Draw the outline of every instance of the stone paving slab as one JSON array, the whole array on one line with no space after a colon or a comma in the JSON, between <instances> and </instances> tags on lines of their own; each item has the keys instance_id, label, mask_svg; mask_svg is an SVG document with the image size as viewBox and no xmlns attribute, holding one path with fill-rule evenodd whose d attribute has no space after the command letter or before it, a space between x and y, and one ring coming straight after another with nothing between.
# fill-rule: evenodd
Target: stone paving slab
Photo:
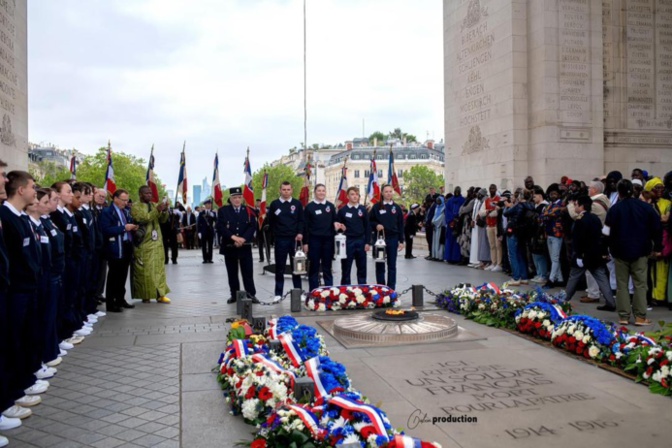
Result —
<instances>
[{"instance_id":1,"label":"stone paving slab","mask_svg":"<svg viewBox=\"0 0 672 448\"><path fill-rule=\"evenodd\" d=\"M21 428L6 432L12 447L233 447L238 440L250 440L252 428L230 414L212 370L223 347L228 326L225 319L235 316L235 305L225 304L229 296L224 264L201 265L199 251L181 251L178 265L167 265L172 305L136 302L136 308L100 319L95 332L66 356L47 394ZM445 414L444 408L504 402L511 408L468 412L479 418L479 423L441 424L421 423L409 433L442 443L444 447L553 446L600 444L605 446L658 445L672 436L669 423L672 400L650 394L645 387L522 338L453 316L462 327L484 339L475 342L347 349L326 332L322 333L334 359L345 364L355 386L387 412L396 427L405 427L418 408L427 413ZM487 390L470 393L444 392L433 395L426 388L478 384L476 380L449 377L454 373L424 374L442 368L439 363L461 363L478 366L501 365L500 373L531 368L542 379L552 383L498 389L498 396L483 396ZM506 276L419 259L401 259L398 264L398 290L404 290L413 284L422 284L435 293L464 281L479 284L487 281L504 282ZM576 393L592 399L562 403L540 402L538 408L511 401ZM255 278L260 300L270 300L273 289L273 276L256 274ZM271 316L289 313L289 299L277 305L253 308L255 315ZM312 325L341 313L318 314L305 311L296 315L300 322ZM603 318L616 318L614 313L596 312L593 305L580 304L576 295L575 311ZM649 315L654 320L670 320L672 313L658 308ZM513 391L538 395L515 397L499 396ZM410 292L402 297L402 303L410 306ZM369 259L369 280L375 268ZM429 386L415 385L429 379ZM255 263L258 273L262 264Z\"/></svg>"}]
</instances>

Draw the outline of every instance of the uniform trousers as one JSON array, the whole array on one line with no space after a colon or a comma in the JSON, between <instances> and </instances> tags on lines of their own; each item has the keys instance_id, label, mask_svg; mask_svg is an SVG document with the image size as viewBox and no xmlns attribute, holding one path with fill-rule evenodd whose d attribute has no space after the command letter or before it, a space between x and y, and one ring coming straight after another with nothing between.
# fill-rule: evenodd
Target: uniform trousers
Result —
<instances>
[{"instance_id":1,"label":"uniform trousers","mask_svg":"<svg viewBox=\"0 0 672 448\"><path fill-rule=\"evenodd\" d=\"M203 235L201 241L201 245L202 251L203 261L212 261L213 257L213 247L214 235Z\"/></svg>"},{"instance_id":2,"label":"uniform trousers","mask_svg":"<svg viewBox=\"0 0 672 448\"><path fill-rule=\"evenodd\" d=\"M59 340L63 340L71 337L73 332L82 327L83 317L79 315L75 307L79 294L78 285L80 281L80 261L66 255L66 265L63 277L63 299L59 304Z\"/></svg>"},{"instance_id":3,"label":"uniform trousers","mask_svg":"<svg viewBox=\"0 0 672 448\"><path fill-rule=\"evenodd\" d=\"M290 260L290 265L293 266L293 261L296 248L296 242L294 237L276 237L274 252L276 266L275 275L275 296L283 296L284 280L284 276L288 255ZM294 289L302 289L301 278L299 275L292 275L292 280Z\"/></svg>"},{"instance_id":4,"label":"uniform trousers","mask_svg":"<svg viewBox=\"0 0 672 448\"><path fill-rule=\"evenodd\" d=\"M250 244L246 244L241 247L229 246L224 247L224 255L230 289L232 298L236 298L236 292L241 290L238 272L239 266L243 280L244 290L251 296L256 296L256 290L253 278L253 267L252 248Z\"/></svg>"},{"instance_id":5,"label":"uniform trousers","mask_svg":"<svg viewBox=\"0 0 672 448\"><path fill-rule=\"evenodd\" d=\"M9 354L8 345L3 343L4 344L0 344L0 412L12 406L14 401L9 390L9 372L7 363ZM4 341L8 341L8 316L4 312L0 314L0 340ZM5 310L7 309L7 292L4 290L0 290L0 309Z\"/></svg>"},{"instance_id":6,"label":"uniform trousers","mask_svg":"<svg viewBox=\"0 0 672 448\"><path fill-rule=\"evenodd\" d=\"M311 291L319 286L319 273L322 272L325 287L326 286L333 286L332 261L334 254L334 240L333 236L310 236L308 243L309 247L308 253L309 267L309 288Z\"/></svg>"},{"instance_id":7,"label":"uniform trousers","mask_svg":"<svg viewBox=\"0 0 672 448\"><path fill-rule=\"evenodd\" d=\"M40 300L39 302L43 339L42 339L41 362L45 363L56 359L60 353L57 329L57 319L59 304L63 290L61 276L54 274L45 274L42 283L43 288L40 294Z\"/></svg>"},{"instance_id":8,"label":"uniform trousers","mask_svg":"<svg viewBox=\"0 0 672 448\"><path fill-rule=\"evenodd\" d=\"M25 396L24 390L34 384L36 380L34 374L40 367L39 353L35 353L34 348L41 343L40 320L35 318L38 314L38 289L30 291L10 291L8 295L7 317L7 327L8 337L6 341L8 353L7 359L9 396L13 401Z\"/></svg>"},{"instance_id":9,"label":"uniform trousers","mask_svg":"<svg viewBox=\"0 0 672 448\"><path fill-rule=\"evenodd\" d=\"M367 264L365 246L365 242L363 238L347 238L346 243L346 252L347 258L341 260L341 285L351 285L351 273L353 262L356 264L357 272L357 284L366 284L367 272Z\"/></svg>"},{"instance_id":10,"label":"uniform trousers","mask_svg":"<svg viewBox=\"0 0 672 448\"><path fill-rule=\"evenodd\" d=\"M396 266L399 243L399 237L385 237L387 259L385 263L381 262L375 262L376 270L376 282L382 285L386 285L394 290L396 287L396 276L397 270ZM386 263L387 263L387 283L385 280Z\"/></svg>"}]
</instances>

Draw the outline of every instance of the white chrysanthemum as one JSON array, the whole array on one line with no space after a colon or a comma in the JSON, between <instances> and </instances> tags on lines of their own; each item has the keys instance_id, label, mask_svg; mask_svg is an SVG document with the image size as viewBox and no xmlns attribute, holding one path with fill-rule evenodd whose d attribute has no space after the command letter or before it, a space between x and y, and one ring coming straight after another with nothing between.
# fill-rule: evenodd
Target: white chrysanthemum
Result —
<instances>
[{"instance_id":1,"label":"white chrysanthemum","mask_svg":"<svg viewBox=\"0 0 672 448\"><path fill-rule=\"evenodd\" d=\"M528 318L532 320L534 320L537 316L537 312L534 310L530 310L529 315L528 313Z\"/></svg>"},{"instance_id":2,"label":"white chrysanthemum","mask_svg":"<svg viewBox=\"0 0 672 448\"><path fill-rule=\"evenodd\" d=\"M333 294L336 295L340 292L339 288L333 287L328 290Z\"/></svg>"},{"instance_id":3,"label":"white chrysanthemum","mask_svg":"<svg viewBox=\"0 0 672 448\"><path fill-rule=\"evenodd\" d=\"M654 372L651 378L653 381L660 382L663 378L662 372L661 371L658 371Z\"/></svg>"},{"instance_id":4,"label":"white chrysanthemum","mask_svg":"<svg viewBox=\"0 0 672 448\"><path fill-rule=\"evenodd\" d=\"M356 295L362 294L362 290L361 289L356 287L356 288L351 289L353 290L351 291Z\"/></svg>"},{"instance_id":5,"label":"white chrysanthemum","mask_svg":"<svg viewBox=\"0 0 672 448\"><path fill-rule=\"evenodd\" d=\"M329 297L330 293L330 290L325 290L321 292L320 295L322 298L326 298Z\"/></svg>"},{"instance_id":6,"label":"white chrysanthemum","mask_svg":"<svg viewBox=\"0 0 672 448\"><path fill-rule=\"evenodd\" d=\"M342 445L354 444L358 444L360 443L360 439L356 433L352 433L347 436L339 442L337 446Z\"/></svg>"},{"instance_id":7,"label":"white chrysanthemum","mask_svg":"<svg viewBox=\"0 0 672 448\"><path fill-rule=\"evenodd\" d=\"M352 423L353 428L358 432L361 432L362 429L368 425L369 424L362 421L359 422L356 422Z\"/></svg>"},{"instance_id":8,"label":"white chrysanthemum","mask_svg":"<svg viewBox=\"0 0 672 448\"><path fill-rule=\"evenodd\" d=\"M325 414L320 420L320 426L325 427L326 427L329 422L330 422L330 418Z\"/></svg>"},{"instance_id":9,"label":"white chrysanthemum","mask_svg":"<svg viewBox=\"0 0 672 448\"><path fill-rule=\"evenodd\" d=\"M375 303L373 302L369 302L368 304L367 302L366 308L371 309L376 307Z\"/></svg>"},{"instance_id":10,"label":"white chrysanthemum","mask_svg":"<svg viewBox=\"0 0 672 448\"><path fill-rule=\"evenodd\" d=\"M349 303L348 301L347 308L356 308L357 306L357 302L355 301L350 301Z\"/></svg>"},{"instance_id":11,"label":"white chrysanthemum","mask_svg":"<svg viewBox=\"0 0 672 448\"><path fill-rule=\"evenodd\" d=\"M571 335L573 335L576 329L576 327L575 325L571 325L567 330L567 333Z\"/></svg>"},{"instance_id":12,"label":"white chrysanthemum","mask_svg":"<svg viewBox=\"0 0 672 448\"><path fill-rule=\"evenodd\" d=\"M577 341L581 341L583 339L584 335L582 331L578 330L576 332L575 330L574 336Z\"/></svg>"},{"instance_id":13,"label":"white chrysanthemum","mask_svg":"<svg viewBox=\"0 0 672 448\"><path fill-rule=\"evenodd\" d=\"M257 407L259 400L255 398L256 399L246 400L244 403L243 401L242 410L243 417L249 420L253 420L257 418L258 414Z\"/></svg>"},{"instance_id":14,"label":"white chrysanthemum","mask_svg":"<svg viewBox=\"0 0 672 448\"><path fill-rule=\"evenodd\" d=\"M663 377L671 376L670 375L670 369L668 365L666 365L662 367L660 371Z\"/></svg>"},{"instance_id":15,"label":"white chrysanthemum","mask_svg":"<svg viewBox=\"0 0 672 448\"><path fill-rule=\"evenodd\" d=\"M668 360L671 361L672 361L672 350L668 350L670 351L667 351L665 355Z\"/></svg>"},{"instance_id":16,"label":"white chrysanthemum","mask_svg":"<svg viewBox=\"0 0 672 448\"><path fill-rule=\"evenodd\" d=\"M342 307L340 302L336 302L332 303L332 310L340 310Z\"/></svg>"},{"instance_id":17,"label":"white chrysanthemum","mask_svg":"<svg viewBox=\"0 0 672 448\"><path fill-rule=\"evenodd\" d=\"M485 304L481 303L478 305L478 309L480 310L484 310L485 308Z\"/></svg>"},{"instance_id":18,"label":"white chrysanthemum","mask_svg":"<svg viewBox=\"0 0 672 448\"><path fill-rule=\"evenodd\" d=\"M315 305L315 301L313 299L309 299L306 305L309 309L314 309Z\"/></svg>"},{"instance_id":19,"label":"white chrysanthemum","mask_svg":"<svg viewBox=\"0 0 672 448\"><path fill-rule=\"evenodd\" d=\"M548 327L551 326L551 323L549 319L545 319L542 323L542 324L544 327Z\"/></svg>"},{"instance_id":20,"label":"white chrysanthemum","mask_svg":"<svg viewBox=\"0 0 672 448\"><path fill-rule=\"evenodd\" d=\"M650 365L654 363L655 361L656 360L652 357L653 358L649 358L647 361L647 365Z\"/></svg>"},{"instance_id":21,"label":"white chrysanthemum","mask_svg":"<svg viewBox=\"0 0 672 448\"><path fill-rule=\"evenodd\" d=\"M383 299L383 303L386 304L390 303L390 298L389 296L385 296Z\"/></svg>"},{"instance_id":22,"label":"white chrysanthemum","mask_svg":"<svg viewBox=\"0 0 672 448\"><path fill-rule=\"evenodd\" d=\"M330 427L330 431L333 431L339 428L343 428L348 422L349 421L342 417L340 417L337 419L332 421L332 423Z\"/></svg>"},{"instance_id":23,"label":"white chrysanthemum","mask_svg":"<svg viewBox=\"0 0 672 448\"><path fill-rule=\"evenodd\" d=\"M379 448L379 447L376 442L377 436L374 434L373 434L369 436L367 440L367 446L371 448Z\"/></svg>"},{"instance_id":24,"label":"white chrysanthemum","mask_svg":"<svg viewBox=\"0 0 672 448\"><path fill-rule=\"evenodd\" d=\"M596 358L599 354L600 352L599 348L593 345L591 345L588 352L590 357L592 358Z\"/></svg>"},{"instance_id":25,"label":"white chrysanthemum","mask_svg":"<svg viewBox=\"0 0 672 448\"><path fill-rule=\"evenodd\" d=\"M287 392L288 394L287 386L282 382L278 381L268 385L270 391L273 395L278 401L283 401L287 399Z\"/></svg>"},{"instance_id":26,"label":"white chrysanthemum","mask_svg":"<svg viewBox=\"0 0 672 448\"><path fill-rule=\"evenodd\" d=\"M339 296L339 302L343 303L348 299L348 295L344 293L341 293Z\"/></svg>"},{"instance_id":27,"label":"white chrysanthemum","mask_svg":"<svg viewBox=\"0 0 672 448\"><path fill-rule=\"evenodd\" d=\"M326 309L326 305L324 303L320 303L318 306L317 311L325 311Z\"/></svg>"},{"instance_id":28,"label":"white chrysanthemum","mask_svg":"<svg viewBox=\"0 0 672 448\"><path fill-rule=\"evenodd\" d=\"M591 339L590 335L586 335L582 338L582 342L585 344L587 344Z\"/></svg>"}]
</instances>

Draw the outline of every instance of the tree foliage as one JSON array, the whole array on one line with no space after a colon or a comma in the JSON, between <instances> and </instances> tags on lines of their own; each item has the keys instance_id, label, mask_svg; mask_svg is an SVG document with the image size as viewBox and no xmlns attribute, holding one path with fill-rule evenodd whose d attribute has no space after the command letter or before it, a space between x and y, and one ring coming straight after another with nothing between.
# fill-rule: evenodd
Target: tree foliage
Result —
<instances>
[{"instance_id":1,"label":"tree foliage","mask_svg":"<svg viewBox=\"0 0 672 448\"><path fill-rule=\"evenodd\" d=\"M417 139L415 135L409 134L402 132L401 128L395 128L395 129L387 134L387 135L379 131L376 131L369 136L369 142L372 146L375 138L377 141L378 146L383 146L388 139L397 139L401 141L405 139L407 143L417 143Z\"/></svg>"},{"instance_id":2,"label":"tree foliage","mask_svg":"<svg viewBox=\"0 0 672 448\"><path fill-rule=\"evenodd\" d=\"M304 184L304 178L297 176L292 168L284 165L279 165L272 167L267 163L253 174L253 186L256 199L261 199L262 191L262 186L264 171L268 172L267 202L268 204L279 197L279 191L281 183L288 180L292 185L293 189L293 197L298 199L300 191Z\"/></svg>"},{"instance_id":3,"label":"tree foliage","mask_svg":"<svg viewBox=\"0 0 672 448\"><path fill-rule=\"evenodd\" d=\"M379 145L383 145L387 139L386 135L379 131L376 131L370 135L369 138L369 144L373 146L374 142L378 144Z\"/></svg>"},{"instance_id":4,"label":"tree foliage","mask_svg":"<svg viewBox=\"0 0 672 448\"><path fill-rule=\"evenodd\" d=\"M412 167L409 171L404 172L404 181L403 200L409 204L416 203L421 204L428 193L430 187L438 188L444 185L444 179L443 175L438 175L427 167L422 165L417 165Z\"/></svg>"},{"instance_id":5,"label":"tree foliage","mask_svg":"<svg viewBox=\"0 0 672 448\"><path fill-rule=\"evenodd\" d=\"M114 171L115 182L118 188L122 188L129 191L130 198L134 201L138 201L138 191L140 187L146 184L147 161L129 154L112 151L112 160ZM107 148L101 147L95 155L86 156L77 169L77 179L81 181L89 182L99 187L103 186L107 169ZM154 176L159 192L160 199L167 194L162 184L155 171Z\"/></svg>"},{"instance_id":6,"label":"tree foliage","mask_svg":"<svg viewBox=\"0 0 672 448\"><path fill-rule=\"evenodd\" d=\"M35 164L36 168L31 165L28 170L36 180L36 183L43 187L49 187L56 182L70 179L71 174L68 168L60 164L46 160Z\"/></svg>"}]
</instances>

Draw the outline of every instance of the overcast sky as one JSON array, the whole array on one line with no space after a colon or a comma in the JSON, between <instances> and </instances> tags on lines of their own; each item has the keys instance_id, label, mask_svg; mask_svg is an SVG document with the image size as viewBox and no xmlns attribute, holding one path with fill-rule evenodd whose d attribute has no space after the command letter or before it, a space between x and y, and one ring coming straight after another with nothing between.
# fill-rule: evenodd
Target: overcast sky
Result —
<instances>
[{"instance_id":1,"label":"overcast sky","mask_svg":"<svg viewBox=\"0 0 672 448\"><path fill-rule=\"evenodd\" d=\"M155 147L156 171L168 188L175 190L181 146L185 139L189 184L200 184L205 176L211 179L215 151L219 151L221 183L227 186L243 183L244 151L249 145L253 172L303 142L303 0L31 0L28 4L29 50L29 140L92 153L111 139L113 150L130 153L147 159L152 143ZM379 130L385 133L398 126L419 138L443 138L442 2L438 0L307 0L308 142L336 144L355 137L365 135Z\"/></svg>"}]
</instances>

